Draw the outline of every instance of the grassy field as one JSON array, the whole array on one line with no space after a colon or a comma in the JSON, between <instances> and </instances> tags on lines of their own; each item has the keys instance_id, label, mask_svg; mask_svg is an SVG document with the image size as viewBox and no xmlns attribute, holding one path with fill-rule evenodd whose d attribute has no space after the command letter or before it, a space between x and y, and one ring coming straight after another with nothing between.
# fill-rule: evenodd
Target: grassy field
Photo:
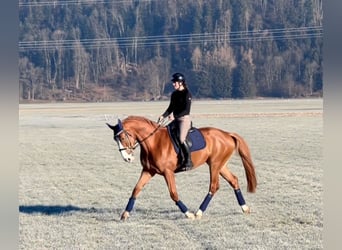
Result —
<instances>
[{"instance_id":1,"label":"grassy field","mask_svg":"<svg viewBox=\"0 0 342 250\"><path fill-rule=\"evenodd\" d=\"M141 168L138 158L131 164L123 162L113 138L112 132L105 124L104 114L113 119L114 124L118 117L123 118L128 115L141 115L154 120L166 109L168 102L56 104L19 104L19 231L20 249L302 249L323 249L323 151L323 99L301 99L297 100L259 100L193 101L192 114L194 127L211 126L237 133L244 137L249 145L256 168L258 186L255 194L246 193L246 181L242 164L239 157L235 154L229 163L230 170L239 177L241 189L252 212L248 216L242 213L232 190L224 180L220 179L221 187L212 200L201 220L187 220L170 198L164 179L160 176L154 177L141 193L128 221L124 222L119 220L134 186L140 175ZM203 166L195 170L176 175L177 187L181 199L192 211L196 211L208 191L209 179L208 166Z\"/></svg>"}]
</instances>

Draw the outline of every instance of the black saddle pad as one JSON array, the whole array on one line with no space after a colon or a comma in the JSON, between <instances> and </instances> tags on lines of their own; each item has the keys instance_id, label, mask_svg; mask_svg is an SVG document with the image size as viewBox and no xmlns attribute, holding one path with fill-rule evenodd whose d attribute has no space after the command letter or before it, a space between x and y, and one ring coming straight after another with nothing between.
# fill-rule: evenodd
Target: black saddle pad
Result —
<instances>
[{"instance_id":1,"label":"black saddle pad","mask_svg":"<svg viewBox=\"0 0 342 250\"><path fill-rule=\"evenodd\" d=\"M200 150L204 148L205 148L206 144L204 137L200 130L194 127L191 127L187 136L186 140L187 142L190 147L190 151L192 152ZM173 121L171 123L167 125L167 130L174 147L178 155L179 149L179 147L177 141L177 136L176 132L177 130L176 125Z\"/></svg>"}]
</instances>

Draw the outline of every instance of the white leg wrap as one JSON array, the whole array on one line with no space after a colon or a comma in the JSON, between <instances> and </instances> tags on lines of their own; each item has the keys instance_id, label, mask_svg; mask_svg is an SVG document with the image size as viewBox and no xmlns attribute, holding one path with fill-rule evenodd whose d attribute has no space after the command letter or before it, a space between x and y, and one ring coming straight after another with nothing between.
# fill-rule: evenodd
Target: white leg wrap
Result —
<instances>
[{"instance_id":1,"label":"white leg wrap","mask_svg":"<svg viewBox=\"0 0 342 250\"><path fill-rule=\"evenodd\" d=\"M188 211L186 212L185 213L186 217L190 219L195 219L195 215L192 213Z\"/></svg>"},{"instance_id":2,"label":"white leg wrap","mask_svg":"<svg viewBox=\"0 0 342 250\"><path fill-rule=\"evenodd\" d=\"M246 213L250 213L250 208L245 204L241 206L243 212Z\"/></svg>"},{"instance_id":3,"label":"white leg wrap","mask_svg":"<svg viewBox=\"0 0 342 250\"><path fill-rule=\"evenodd\" d=\"M196 215L195 213L196 218L200 219L202 217L203 213L203 212L200 208L196 213Z\"/></svg>"}]
</instances>

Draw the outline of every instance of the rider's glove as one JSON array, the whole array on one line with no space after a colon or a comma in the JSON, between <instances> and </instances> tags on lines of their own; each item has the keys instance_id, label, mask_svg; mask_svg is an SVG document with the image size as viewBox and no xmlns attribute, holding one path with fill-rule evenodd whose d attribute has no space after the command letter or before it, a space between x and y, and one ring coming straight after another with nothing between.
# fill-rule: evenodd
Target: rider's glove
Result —
<instances>
[{"instance_id":1,"label":"rider's glove","mask_svg":"<svg viewBox=\"0 0 342 250\"><path fill-rule=\"evenodd\" d=\"M158 119L157 123L160 124L163 122L164 118L163 116L160 116Z\"/></svg>"}]
</instances>

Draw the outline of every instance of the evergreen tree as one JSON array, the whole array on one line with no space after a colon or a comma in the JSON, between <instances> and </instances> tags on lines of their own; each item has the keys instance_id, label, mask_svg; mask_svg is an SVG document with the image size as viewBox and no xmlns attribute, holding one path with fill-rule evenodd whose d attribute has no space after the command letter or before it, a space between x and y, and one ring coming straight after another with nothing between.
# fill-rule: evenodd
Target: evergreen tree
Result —
<instances>
[{"instance_id":1,"label":"evergreen tree","mask_svg":"<svg viewBox=\"0 0 342 250\"><path fill-rule=\"evenodd\" d=\"M231 97L232 88L231 75L228 69L225 67L217 65L218 66L210 66L208 75L212 76L210 83L211 83L213 92L211 97L214 98L227 98Z\"/></svg>"},{"instance_id":2,"label":"evergreen tree","mask_svg":"<svg viewBox=\"0 0 342 250\"><path fill-rule=\"evenodd\" d=\"M234 80L232 86L233 86L232 91L232 97L235 98L239 98L254 97L255 93L253 68L251 64L246 60L242 60L238 67L237 68L234 75Z\"/></svg>"}]
</instances>

